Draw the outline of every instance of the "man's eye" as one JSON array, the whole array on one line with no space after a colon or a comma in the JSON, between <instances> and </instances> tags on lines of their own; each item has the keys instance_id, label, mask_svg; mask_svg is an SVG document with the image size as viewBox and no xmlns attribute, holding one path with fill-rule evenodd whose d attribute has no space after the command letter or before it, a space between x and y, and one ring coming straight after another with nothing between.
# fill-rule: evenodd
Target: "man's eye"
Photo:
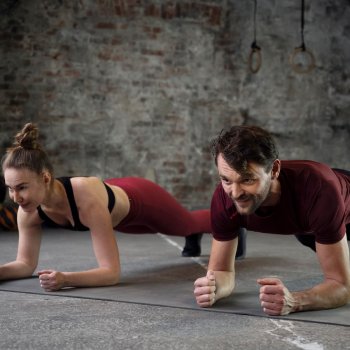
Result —
<instances>
[{"instance_id":1,"label":"man's eye","mask_svg":"<svg viewBox=\"0 0 350 350\"><path fill-rule=\"evenodd\" d=\"M221 181L226 184L229 184L231 182L227 179L223 179L222 177Z\"/></svg>"},{"instance_id":2,"label":"man's eye","mask_svg":"<svg viewBox=\"0 0 350 350\"><path fill-rule=\"evenodd\" d=\"M244 179L243 182L245 184L253 184L255 181L255 179Z\"/></svg>"}]
</instances>

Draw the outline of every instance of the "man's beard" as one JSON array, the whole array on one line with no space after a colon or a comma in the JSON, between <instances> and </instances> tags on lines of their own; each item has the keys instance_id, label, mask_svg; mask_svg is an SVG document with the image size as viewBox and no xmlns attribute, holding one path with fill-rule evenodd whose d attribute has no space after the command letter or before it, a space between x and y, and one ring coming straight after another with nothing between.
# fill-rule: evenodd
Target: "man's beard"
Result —
<instances>
[{"instance_id":1,"label":"man's beard","mask_svg":"<svg viewBox=\"0 0 350 350\"><path fill-rule=\"evenodd\" d=\"M244 215L250 215L254 213L265 201L266 199L269 195L271 185L271 181L269 181L265 186L262 191L258 194L253 195L251 194L247 195L243 195L237 199L232 199L235 206L239 214ZM250 206L244 206L244 208L241 207L238 200L244 200L242 201L248 200L251 204L248 205Z\"/></svg>"}]
</instances>

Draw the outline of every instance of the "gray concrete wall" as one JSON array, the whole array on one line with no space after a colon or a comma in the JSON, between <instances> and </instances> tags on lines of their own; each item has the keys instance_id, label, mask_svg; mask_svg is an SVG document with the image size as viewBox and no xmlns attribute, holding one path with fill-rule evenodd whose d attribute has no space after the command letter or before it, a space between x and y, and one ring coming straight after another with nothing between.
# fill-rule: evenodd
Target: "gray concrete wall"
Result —
<instances>
[{"instance_id":1,"label":"gray concrete wall","mask_svg":"<svg viewBox=\"0 0 350 350\"><path fill-rule=\"evenodd\" d=\"M288 60L295 47L300 45L300 0L258 0L256 28L257 41L262 50L262 67L255 75L248 71L247 63L253 36L253 1L77 0L2 1L0 8L0 43L1 47L0 76L0 146L2 154L14 135L26 121L36 122L41 129L43 141L56 169L56 175L139 176L152 176L186 206L194 208L208 206L217 179L208 144L221 130L234 124L255 124L266 127L275 134L283 158L300 158L324 161L331 165L350 169L349 145L350 118L349 74L350 66L350 4L348 0L330 0L306 1L305 18L305 45L315 55L316 67L310 74L298 74L291 69Z\"/></svg>"}]
</instances>

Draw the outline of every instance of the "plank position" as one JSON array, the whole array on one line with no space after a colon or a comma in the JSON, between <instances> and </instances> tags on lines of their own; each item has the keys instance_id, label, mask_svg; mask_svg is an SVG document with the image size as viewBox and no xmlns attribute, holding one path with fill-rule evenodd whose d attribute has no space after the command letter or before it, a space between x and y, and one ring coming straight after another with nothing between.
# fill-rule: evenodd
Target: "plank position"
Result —
<instances>
[{"instance_id":1,"label":"plank position","mask_svg":"<svg viewBox=\"0 0 350 350\"><path fill-rule=\"evenodd\" d=\"M338 169L332 169L325 164L306 160L290 160L285 161L278 159L278 152L271 135L262 128L251 126L234 126L228 131L219 135L213 144L213 152L221 183L217 186L212 199L211 210L213 239L207 275L195 281L194 295L199 306L210 307L218 300L232 294L235 286L235 255L237 244L237 235L240 227L259 232L279 234L293 234L302 243L315 251L324 276L323 282L307 290L290 292L280 279L274 278L262 278L257 281L260 286L260 302L264 312L269 315L284 315L295 312L310 310L328 309L342 306L350 301L350 273L349 250L347 239L346 225L350 223L350 172Z\"/></svg>"},{"instance_id":2,"label":"plank position","mask_svg":"<svg viewBox=\"0 0 350 350\"><path fill-rule=\"evenodd\" d=\"M171 195L158 185L145 179L135 177L110 179L102 181L96 177L74 177L54 178L52 165L38 141L38 128L29 122L16 136L14 146L8 149L2 163L5 182L12 200L19 205L17 219L19 236L18 251L16 260L0 266L0 280L24 278L32 275L38 263L43 223L55 227L62 227L69 230L90 231L94 252L98 267L88 270L72 272L64 272L52 270L43 270L38 272L41 287L47 291L54 291L66 287L88 287L114 285L118 283L120 276L120 264L118 248L113 229L128 233L159 233L181 236L211 232L210 210L187 211Z\"/></svg>"}]
</instances>

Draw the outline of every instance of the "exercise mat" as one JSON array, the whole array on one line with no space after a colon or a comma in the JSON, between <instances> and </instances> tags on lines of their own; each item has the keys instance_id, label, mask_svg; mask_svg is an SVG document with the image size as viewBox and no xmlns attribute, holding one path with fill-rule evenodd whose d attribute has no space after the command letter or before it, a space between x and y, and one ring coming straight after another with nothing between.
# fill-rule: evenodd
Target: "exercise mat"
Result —
<instances>
[{"instance_id":1,"label":"exercise mat","mask_svg":"<svg viewBox=\"0 0 350 350\"><path fill-rule=\"evenodd\" d=\"M0 290L5 291L93 299L190 309L206 312L218 312L267 317L262 311L259 301L259 287L256 282L259 277L274 276L281 278L291 291L306 289L322 280L316 256L312 251L304 247L291 236L269 235L249 232L247 242L247 257L236 262L236 289L233 295L217 302L212 308L202 309L197 306L193 294L193 282L199 277L205 275L205 266L209 260L210 236L206 234L202 243L202 258L182 258L180 249L184 242L184 238L147 234L128 234L116 233L121 258L122 274L121 281L117 286L92 288L68 288L55 292L46 292L41 289L37 276L19 280L0 282ZM78 232L46 229L44 233L38 270L50 268L61 271L75 271L97 267L93 253L89 232ZM350 326L350 304L337 309L297 313L277 318L283 320L293 320ZM2 233L0 237L0 262L3 263L15 257L17 246L17 238L15 233Z\"/></svg>"}]
</instances>

